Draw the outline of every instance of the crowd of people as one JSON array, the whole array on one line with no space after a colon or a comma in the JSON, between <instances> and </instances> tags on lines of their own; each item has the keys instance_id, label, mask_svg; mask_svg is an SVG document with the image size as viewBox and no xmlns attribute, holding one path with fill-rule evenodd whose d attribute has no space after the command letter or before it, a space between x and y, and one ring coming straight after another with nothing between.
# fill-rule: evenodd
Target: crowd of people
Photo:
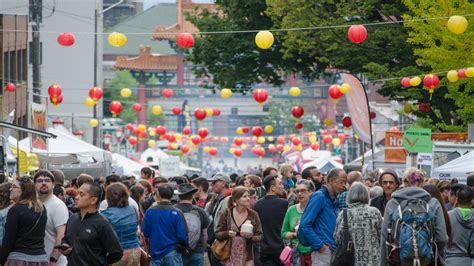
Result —
<instances>
[{"instance_id":1,"label":"crowd of people","mask_svg":"<svg viewBox=\"0 0 474 266\"><path fill-rule=\"evenodd\" d=\"M335 169L323 174L317 167L309 167L297 174L290 165L283 164L279 168L267 167L260 173L238 174L215 173L207 177L197 175L189 176L162 177L149 168L142 169L140 178L112 175L100 179L83 173L69 182L59 170L40 170L31 177L22 177L0 184L0 265L198 265L227 266L272 265L474 265L474 173L467 178L467 184L427 178L422 170L408 168L400 178L393 169L381 169L376 177L364 178L360 172Z\"/></svg>"}]
</instances>

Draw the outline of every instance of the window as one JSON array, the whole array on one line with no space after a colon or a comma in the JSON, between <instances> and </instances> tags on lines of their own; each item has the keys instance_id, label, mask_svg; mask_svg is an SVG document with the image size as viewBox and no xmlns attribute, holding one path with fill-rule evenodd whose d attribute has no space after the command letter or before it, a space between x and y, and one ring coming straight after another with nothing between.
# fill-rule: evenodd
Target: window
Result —
<instances>
[{"instance_id":1,"label":"window","mask_svg":"<svg viewBox=\"0 0 474 266\"><path fill-rule=\"evenodd\" d=\"M21 78L23 77L22 73L23 67L22 68L23 63L22 56L22 51L20 50L16 52L17 56L16 64L17 68L16 79L18 83L20 80L24 80Z\"/></svg>"},{"instance_id":2,"label":"window","mask_svg":"<svg viewBox=\"0 0 474 266\"><path fill-rule=\"evenodd\" d=\"M16 81L15 72L16 67L15 66L15 51L11 51L9 54L9 77L10 81L14 82Z\"/></svg>"},{"instance_id":3,"label":"window","mask_svg":"<svg viewBox=\"0 0 474 266\"><path fill-rule=\"evenodd\" d=\"M22 52L22 64L23 68L22 73L22 79L23 81L27 81L28 66L27 49L23 49Z\"/></svg>"}]
</instances>

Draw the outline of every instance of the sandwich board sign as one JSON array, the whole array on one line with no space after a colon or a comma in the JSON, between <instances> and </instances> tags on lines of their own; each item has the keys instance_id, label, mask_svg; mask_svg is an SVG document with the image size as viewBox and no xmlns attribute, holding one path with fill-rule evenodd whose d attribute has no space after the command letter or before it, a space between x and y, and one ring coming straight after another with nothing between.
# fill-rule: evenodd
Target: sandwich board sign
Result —
<instances>
[{"instance_id":1,"label":"sandwich board sign","mask_svg":"<svg viewBox=\"0 0 474 266\"><path fill-rule=\"evenodd\" d=\"M181 171L179 163L180 161L178 157L171 157L167 158L161 158L159 161L159 170L161 175L165 177L169 178L180 175Z\"/></svg>"},{"instance_id":2,"label":"sandwich board sign","mask_svg":"<svg viewBox=\"0 0 474 266\"><path fill-rule=\"evenodd\" d=\"M403 145L406 150L411 153L430 153L432 152L431 129L427 128L409 128L404 132L402 140L403 140Z\"/></svg>"}]
</instances>

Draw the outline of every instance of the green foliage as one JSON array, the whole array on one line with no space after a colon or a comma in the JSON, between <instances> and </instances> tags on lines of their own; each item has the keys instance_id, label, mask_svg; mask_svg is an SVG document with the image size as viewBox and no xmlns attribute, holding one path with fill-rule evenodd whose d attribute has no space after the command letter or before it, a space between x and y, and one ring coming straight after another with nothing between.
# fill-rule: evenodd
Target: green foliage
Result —
<instances>
[{"instance_id":1,"label":"green foliage","mask_svg":"<svg viewBox=\"0 0 474 266\"><path fill-rule=\"evenodd\" d=\"M285 132L273 132L276 134L288 134L299 133L302 131L295 128L295 124L299 121L291 115L291 108L296 105L301 104L296 100L289 100L281 101L271 100L268 102L269 108L269 113L264 118L264 125L271 125L277 130L282 130ZM306 131L315 131L319 130L319 119L308 114L308 107L302 106L306 111L305 115L301 118L300 122L303 123L304 129Z\"/></svg>"},{"instance_id":2,"label":"green foliage","mask_svg":"<svg viewBox=\"0 0 474 266\"><path fill-rule=\"evenodd\" d=\"M123 121L125 123L135 123L137 118L137 114L130 107L137 101L136 95L133 95L128 98L124 98L120 96L120 92L122 88L130 88L137 87L138 83L129 71L117 71L113 79L104 84L106 89L104 91L104 112L107 117L112 117L112 115L109 111L108 107L111 101L115 100L122 102L123 110L119 116Z\"/></svg>"}]
</instances>

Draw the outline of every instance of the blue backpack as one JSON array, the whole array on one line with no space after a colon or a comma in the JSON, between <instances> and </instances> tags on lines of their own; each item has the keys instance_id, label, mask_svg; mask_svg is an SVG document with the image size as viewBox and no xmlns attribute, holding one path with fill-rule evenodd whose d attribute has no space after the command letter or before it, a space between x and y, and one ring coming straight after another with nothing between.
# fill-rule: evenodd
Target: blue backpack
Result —
<instances>
[{"instance_id":1,"label":"blue backpack","mask_svg":"<svg viewBox=\"0 0 474 266\"><path fill-rule=\"evenodd\" d=\"M434 238L434 212L428 203L421 199L408 199L400 202L398 209L391 214L392 226L388 241L391 248L389 251L389 261L396 264L403 262L408 262L414 265L426 265L435 260L437 255L433 252Z\"/></svg>"}]
</instances>

